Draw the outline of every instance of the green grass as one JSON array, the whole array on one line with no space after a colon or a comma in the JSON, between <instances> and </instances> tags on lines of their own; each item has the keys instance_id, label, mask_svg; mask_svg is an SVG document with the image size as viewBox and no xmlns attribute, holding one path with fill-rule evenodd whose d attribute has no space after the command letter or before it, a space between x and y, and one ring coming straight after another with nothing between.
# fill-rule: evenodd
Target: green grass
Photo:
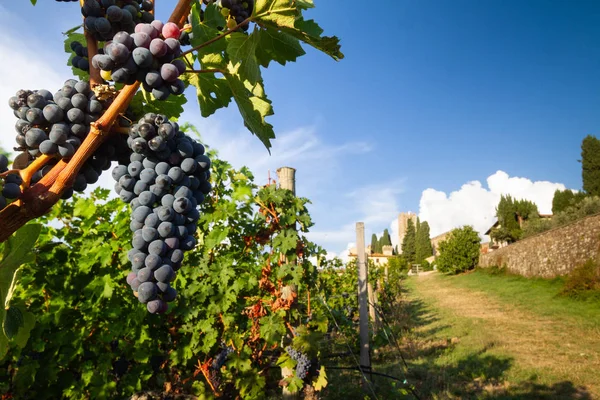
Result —
<instances>
[{"instance_id":1,"label":"green grass","mask_svg":"<svg viewBox=\"0 0 600 400\"><path fill-rule=\"evenodd\" d=\"M428 278L409 278L405 284L407 290L404 306L413 326L404 337L407 349L416 348L409 355L410 372L423 399L591 399L591 393L598 391L597 378L598 360L594 355L600 351L600 344L593 339L599 335L600 316L598 305L559 296L562 286L562 281L534 280L514 276L496 275L479 271L457 276L434 275ZM565 331L573 335L573 343L567 345L559 335Z\"/></svg>"},{"instance_id":2,"label":"green grass","mask_svg":"<svg viewBox=\"0 0 600 400\"><path fill-rule=\"evenodd\" d=\"M483 292L496 298L502 302L516 306L537 314L543 316L574 320L581 324L590 328L600 328L600 300L594 294L585 299L572 298L561 294L564 284L564 278L547 279L537 278L526 278L518 275L503 273L496 273L482 268L469 273L455 276L441 276L450 284L467 289Z\"/></svg>"}]
</instances>

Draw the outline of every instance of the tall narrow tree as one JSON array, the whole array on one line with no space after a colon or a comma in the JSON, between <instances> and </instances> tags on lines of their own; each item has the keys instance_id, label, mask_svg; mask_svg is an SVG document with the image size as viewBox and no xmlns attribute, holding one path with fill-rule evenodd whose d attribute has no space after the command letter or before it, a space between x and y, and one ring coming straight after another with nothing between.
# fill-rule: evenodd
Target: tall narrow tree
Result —
<instances>
[{"instance_id":1,"label":"tall narrow tree","mask_svg":"<svg viewBox=\"0 0 600 400\"><path fill-rule=\"evenodd\" d=\"M433 255L433 249L431 244L430 233L430 229L427 221L422 221L418 226L416 234L416 262L420 263L427 258Z\"/></svg>"},{"instance_id":2,"label":"tall narrow tree","mask_svg":"<svg viewBox=\"0 0 600 400\"><path fill-rule=\"evenodd\" d=\"M378 244L378 240L376 235L377 234L373 233L371 239L371 253L377 253Z\"/></svg>"},{"instance_id":3,"label":"tall narrow tree","mask_svg":"<svg viewBox=\"0 0 600 400\"><path fill-rule=\"evenodd\" d=\"M382 250L383 252L383 246L392 246L391 239L388 229L385 229L382 236L380 240L380 247Z\"/></svg>"},{"instance_id":4,"label":"tall narrow tree","mask_svg":"<svg viewBox=\"0 0 600 400\"><path fill-rule=\"evenodd\" d=\"M409 218L406 231L402 244L402 254L405 259L410 263L414 263L416 256L416 230L413 221Z\"/></svg>"},{"instance_id":5,"label":"tall narrow tree","mask_svg":"<svg viewBox=\"0 0 600 400\"><path fill-rule=\"evenodd\" d=\"M600 140L593 136L589 135L582 140L581 150L582 176L583 186L583 190L589 194L596 196L600 195Z\"/></svg>"}]
</instances>

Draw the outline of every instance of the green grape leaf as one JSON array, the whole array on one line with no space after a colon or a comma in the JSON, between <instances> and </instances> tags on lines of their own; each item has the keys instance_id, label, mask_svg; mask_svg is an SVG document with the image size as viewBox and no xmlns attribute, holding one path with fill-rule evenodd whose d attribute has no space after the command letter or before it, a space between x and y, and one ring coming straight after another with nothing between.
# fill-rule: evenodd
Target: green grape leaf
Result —
<instances>
[{"instance_id":1,"label":"green grape leaf","mask_svg":"<svg viewBox=\"0 0 600 400\"><path fill-rule=\"evenodd\" d=\"M256 52L260 39L258 35L254 33L249 35L236 32L231 34L227 43L227 53L234 65L234 67L239 73L242 80L247 81L253 85L257 83L261 79L260 66L256 57Z\"/></svg>"},{"instance_id":2,"label":"green grape leaf","mask_svg":"<svg viewBox=\"0 0 600 400\"><path fill-rule=\"evenodd\" d=\"M221 13L220 9L218 8L216 4L212 3L207 6L204 11L203 23L210 27L218 30L226 25L226 19Z\"/></svg>"},{"instance_id":3,"label":"green grape leaf","mask_svg":"<svg viewBox=\"0 0 600 400\"><path fill-rule=\"evenodd\" d=\"M9 239L5 245L3 258L0 264L0 306L3 308L8 308L11 295L14 290L14 280L17 269L23 264L33 261L36 258L31 250L37 239L41 230L41 225L37 224L29 224L21 228L12 236Z\"/></svg>"},{"instance_id":4,"label":"green grape leaf","mask_svg":"<svg viewBox=\"0 0 600 400\"><path fill-rule=\"evenodd\" d=\"M288 391L292 393L296 393L303 389L304 385L304 381L295 375L291 376L293 377L287 378L285 380L288 384L286 387Z\"/></svg>"},{"instance_id":5,"label":"green grape leaf","mask_svg":"<svg viewBox=\"0 0 600 400\"><path fill-rule=\"evenodd\" d=\"M272 314L262 318L260 321L260 335L267 343L272 344L277 343L286 332L285 326L282 317L277 314Z\"/></svg>"},{"instance_id":6,"label":"green grape leaf","mask_svg":"<svg viewBox=\"0 0 600 400\"><path fill-rule=\"evenodd\" d=\"M190 73L185 75L184 78L188 83L196 88L197 96L202 117L207 117L211 115L217 110L227 106L230 102L233 95L226 79L215 76L215 74L209 74L205 73L197 74Z\"/></svg>"},{"instance_id":7,"label":"green grape leaf","mask_svg":"<svg viewBox=\"0 0 600 400\"><path fill-rule=\"evenodd\" d=\"M178 120L184 110L183 106L187 101L186 96L182 95L171 95L165 100L156 100L152 94L141 88L135 95L130 104L130 106L135 115L143 115L147 113L154 113L167 115L169 119Z\"/></svg>"},{"instance_id":8,"label":"green grape leaf","mask_svg":"<svg viewBox=\"0 0 600 400\"><path fill-rule=\"evenodd\" d=\"M81 24L76 26L72 28L71 28L62 34L66 35L69 35L77 31L78 30L84 26ZM85 43L85 41L81 43Z\"/></svg>"},{"instance_id":9,"label":"green grape leaf","mask_svg":"<svg viewBox=\"0 0 600 400\"><path fill-rule=\"evenodd\" d=\"M268 150L271 146L270 140L275 138L275 136L272 125L266 122L265 118L270 115L273 115L273 110L270 101L265 97L262 85L259 83L253 86L245 84L238 73L237 69L230 62L229 68L230 73L226 74L226 78L228 82L239 110L243 118L245 126L263 142Z\"/></svg>"},{"instance_id":10,"label":"green grape leaf","mask_svg":"<svg viewBox=\"0 0 600 400\"><path fill-rule=\"evenodd\" d=\"M304 20L299 9L306 8L313 4L305 1L298 5L294 0L257 0L252 20L265 27L286 33L306 43L327 54L337 61L345 57L340 50L339 38L334 37L320 36L324 32L314 20Z\"/></svg>"},{"instance_id":11,"label":"green grape leaf","mask_svg":"<svg viewBox=\"0 0 600 400\"><path fill-rule=\"evenodd\" d=\"M220 35L222 33L214 26L216 23L214 19L206 22L202 21L200 15L200 4L197 3L193 5L191 12L192 28L192 36L191 43L192 47L196 47L202 45ZM197 50L196 51L200 58L204 55L214 53L220 53L225 51L226 47L226 40L216 40L216 41Z\"/></svg>"},{"instance_id":12,"label":"green grape leaf","mask_svg":"<svg viewBox=\"0 0 600 400\"><path fill-rule=\"evenodd\" d=\"M30 0L31 4L35 6L37 2L37 0Z\"/></svg>"},{"instance_id":13,"label":"green grape leaf","mask_svg":"<svg viewBox=\"0 0 600 400\"><path fill-rule=\"evenodd\" d=\"M2 325L3 331L7 338L12 339L17 333L20 327L24 326L24 321L23 316L21 312L17 307L11 307L5 310L5 314L4 319Z\"/></svg>"},{"instance_id":14,"label":"green grape leaf","mask_svg":"<svg viewBox=\"0 0 600 400\"><path fill-rule=\"evenodd\" d=\"M302 56L306 53L302 48L298 39L288 34L271 29L257 29L252 33L258 37L259 44L256 49L256 58L263 67L268 67L271 61L275 61L282 65L289 61L295 62L298 57Z\"/></svg>"}]
</instances>

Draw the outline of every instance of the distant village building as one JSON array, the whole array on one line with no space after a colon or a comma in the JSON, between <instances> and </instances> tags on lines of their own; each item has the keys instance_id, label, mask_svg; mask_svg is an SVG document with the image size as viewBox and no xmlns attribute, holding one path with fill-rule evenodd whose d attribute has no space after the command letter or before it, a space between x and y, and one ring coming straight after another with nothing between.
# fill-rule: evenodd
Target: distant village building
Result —
<instances>
[{"instance_id":1,"label":"distant village building","mask_svg":"<svg viewBox=\"0 0 600 400\"><path fill-rule=\"evenodd\" d=\"M366 249L366 254L368 259L373 261L375 265L382 265L387 264L389 258L393 256L393 246L383 246L382 253L371 253L371 246L369 245ZM349 258L353 259L353 260L357 258L357 250L355 246L349 250Z\"/></svg>"},{"instance_id":2,"label":"distant village building","mask_svg":"<svg viewBox=\"0 0 600 400\"><path fill-rule=\"evenodd\" d=\"M484 233L491 238L487 249L485 253L504 247L508 246L508 243L505 241L498 241L493 238L491 234L493 230L501 227L501 225L497 219L494 224ZM539 218L544 219L550 219L554 216L551 214L539 214ZM519 222L522 223L521 219ZM483 248L482 251L483 253Z\"/></svg>"},{"instance_id":3,"label":"distant village building","mask_svg":"<svg viewBox=\"0 0 600 400\"><path fill-rule=\"evenodd\" d=\"M439 244L443 241L447 239L451 231L448 231L438 235L431 239L431 243L433 251L433 256L427 259L427 261L431 262L436 259L439 254Z\"/></svg>"}]
</instances>

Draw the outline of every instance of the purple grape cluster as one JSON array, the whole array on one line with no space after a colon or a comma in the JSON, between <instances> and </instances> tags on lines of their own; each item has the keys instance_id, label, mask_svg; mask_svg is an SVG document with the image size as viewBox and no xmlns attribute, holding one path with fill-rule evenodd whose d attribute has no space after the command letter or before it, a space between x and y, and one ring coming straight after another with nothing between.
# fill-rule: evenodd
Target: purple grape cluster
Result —
<instances>
[{"instance_id":1,"label":"purple grape cluster","mask_svg":"<svg viewBox=\"0 0 600 400\"><path fill-rule=\"evenodd\" d=\"M96 121L104 111L104 106L97 98L87 81L79 81L71 79L66 81L63 87L53 95L47 90L19 90L14 97L9 98L9 104L18 120L14 126L17 132L16 141L18 146L14 150L21 151L27 151L34 158L42 154L53 155L57 154L65 158L71 157L75 152L89 132L91 122Z\"/></svg>"},{"instance_id":2,"label":"purple grape cluster","mask_svg":"<svg viewBox=\"0 0 600 400\"><path fill-rule=\"evenodd\" d=\"M308 357L304 354L290 346L287 346L285 350L291 357L291 358L297 362L296 369L296 376L301 379L305 379L308 374L310 367L311 363Z\"/></svg>"},{"instance_id":3,"label":"purple grape cluster","mask_svg":"<svg viewBox=\"0 0 600 400\"><path fill-rule=\"evenodd\" d=\"M151 23L136 25L134 34L123 31L116 33L110 42L105 43L104 54L96 54L92 60L92 65L101 70L101 76L108 81L112 80L117 83L132 84L137 81L141 82L145 90L152 93L157 100L165 100L170 94L179 95L183 93L185 86L179 76L185 72L186 66L182 60L176 58L182 54L179 41L180 31L176 24L170 22L165 24L157 19Z\"/></svg>"},{"instance_id":4,"label":"purple grape cluster","mask_svg":"<svg viewBox=\"0 0 600 400\"><path fill-rule=\"evenodd\" d=\"M3 178L0 179L0 210L7 206L10 201L17 199L22 195L20 185L22 181L18 174L10 174ZM0 174L8 171L9 160L4 154L0 154Z\"/></svg>"},{"instance_id":5,"label":"purple grape cluster","mask_svg":"<svg viewBox=\"0 0 600 400\"><path fill-rule=\"evenodd\" d=\"M219 6L223 9L228 9L230 17L235 20L236 25L242 23L246 19L251 16L253 11L254 5L254 0L217 0L217 6ZM246 24L241 27L244 31L248 30L249 24Z\"/></svg>"},{"instance_id":6,"label":"purple grape cluster","mask_svg":"<svg viewBox=\"0 0 600 400\"><path fill-rule=\"evenodd\" d=\"M84 71L89 71L88 49L79 42L74 40L70 45L71 50L75 53L75 56L70 60L70 64L74 67L80 69Z\"/></svg>"},{"instance_id":7,"label":"purple grape cluster","mask_svg":"<svg viewBox=\"0 0 600 400\"><path fill-rule=\"evenodd\" d=\"M84 4L81 9L84 19L84 26L97 40L102 41L110 40L118 31L134 32L136 25L140 23L149 23L155 19L151 11L153 7L151 2L146 0L85 0Z\"/></svg>"},{"instance_id":8,"label":"purple grape cluster","mask_svg":"<svg viewBox=\"0 0 600 400\"><path fill-rule=\"evenodd\" d=\"M225 363L229 355L230 354L234 351L233 347L229 346L225 346L213 361L211 367L216 370L220 370L221 368Z\"/></svg>"},{"instance_id":9,"label":"purple grape cluster","mask_svg":"<svg viewBox=\"0 0 600 400\"><path fill-rule=\"evenodd\" d=\"M132 264L132 271L126 279L141 303L146 304L149 313L164 313L167 309L167 303L176 299L176 291L170 285L181 265L185 251L193 249L196 244L195 233L199 216L197 205L203 202L211 187L209 180L210 159L206 156L204 146L180 131L177 123L169 121L166 116L148 113L131 128L127 143L132 152L128 162L116 166L111 173L115 181L115 190L123 201L130 203L132 210L130 228L133 233L132 248L127 255Z\"/></svg>"}]
</instances>

